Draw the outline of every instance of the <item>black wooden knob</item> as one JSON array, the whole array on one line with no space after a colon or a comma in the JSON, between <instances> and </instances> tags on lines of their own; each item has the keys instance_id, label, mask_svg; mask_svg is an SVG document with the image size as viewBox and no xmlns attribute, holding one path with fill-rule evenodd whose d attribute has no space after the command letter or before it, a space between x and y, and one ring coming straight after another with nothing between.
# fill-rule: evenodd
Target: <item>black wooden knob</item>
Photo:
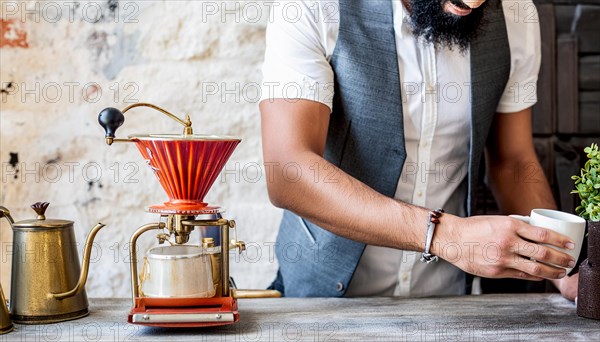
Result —
<instances>
[{"instance_id":1,"label":"black wooden knob","mask_svg":"<svg viewBox=\"0 0 600 342\"><path fill-rule=\"evenodd\" d=\"M110 107L103 109L100 113L98 117L98 121L101 126L105 129L107 138L115 138L115 134L117 129L123 124L125 119L123 113L119 110L115 108Z\"/></svg>"}]
</instances>

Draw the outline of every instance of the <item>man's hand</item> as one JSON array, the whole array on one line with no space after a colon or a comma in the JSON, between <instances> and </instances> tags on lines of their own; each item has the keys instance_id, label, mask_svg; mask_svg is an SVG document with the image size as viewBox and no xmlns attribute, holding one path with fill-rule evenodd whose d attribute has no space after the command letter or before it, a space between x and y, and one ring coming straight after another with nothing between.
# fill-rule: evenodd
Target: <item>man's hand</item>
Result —
<instances>
[{"instance_id":1,"label":"man's hand","mask_svg":"<svg viewBox=\"0 0 600 342\"><path fill-rule=\"evenodd\" d=\"M433 253L454 264L468 273L489 278L515 278L531 280L554 279L563 278L566 274L565 269L551 265L566 267L573 267L576 261L570 256L555 249L540 244L546 244L562 248L570 249L574 248L573 242L567 237L551 230L527 224L519 220L503 216L477 216L464 219L447 215L436 231L438 238L433 241Z\"/></svg>"},{"instance_id":2,"label":"man's hand","mask_svg":"<svg viewBox=\"0 0 600 342\"><path fill-rule=\"evenodd\" d=\"M577 297L578 289L578 273L572 276L560 279L554 280L552 282L560 292L562 296L572 301L576 301Z\"/></svg>"}]
</instances>

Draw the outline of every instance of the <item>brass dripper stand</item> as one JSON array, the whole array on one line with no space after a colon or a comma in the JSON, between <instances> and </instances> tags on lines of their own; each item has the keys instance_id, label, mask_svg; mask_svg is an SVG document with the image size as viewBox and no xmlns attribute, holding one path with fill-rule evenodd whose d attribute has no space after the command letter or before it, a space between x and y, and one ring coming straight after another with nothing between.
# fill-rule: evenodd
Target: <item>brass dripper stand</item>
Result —
<instances>
[{"instance_id":1,"label":"brass dripper stand","mask_svg":"<svg viewBox=\"0 0 600 342\"><path fill-rule=\"evenodd\" d=\"M230 295L230 290L229 286L221 286L224 284L229 284L230 279L229 274L229 251L232 249L237 249L239 253L245 250L245 242L237 240L237 234L235 228L235 221L222 218L218 214L216 219L195 219L195 216L189 215L173 214L161 215L161 223L153 224L148 224L141 227L133 234L130 240L130 244L131 248L130 253L132 284L133 304L135 305L136 298L140 297L137 268L137 240L143 233L154 230L158 230L156 237L159 244L163 244L173 236L176 244L184 244L188 242L190 233L197 227L212 227L216 226L220 228L220 239L221 243L217 253L211 253L211 260L213 267L213 278L218 279L218 287L222 290L216 295L226 297ZM210 246L213 240L210 238L204 240L205 247L214 248L214 245ZM230 230L234 230L234 238L229 240ZM234 296L237 297L236 292L234 288ZM166 218L166 223L162 221Z\"/></svg>"},{"instance_id":2,"label":"brass dripper stand","mask_svg":"<svg viewBox=\"0 0 600 342\"><path fill-rule=\"evenodd\" d=\"M222 217L223 210L219 207L209 205L202 200L238 144L241 140L233 137L209 135L193 135L191 119L182 120L158 106L139 102L122 110L107 108L100 113L98 120L106 132L106 143L110 145L114 142L133 142L153 171L160 184L169 196L169 202L151 206L145 210L161 215L158 223L146 224L137 229L130 239L131 284L133 307L128 316L129 323L162 327L200 327L230 324L239 320L237 298L281 297L280 292L269 290L237 290L229 271L229 252L236 249L239 253L245 250L244 242L238 240L235 222ZM124 139L115 139L115 132L124 122L124 113L132 108L144 106L156 109L184 126L183 134L143 134ZM167 242L172 246L152 248L145 253L144 266L138 276L137 240L145 232L155 232L159 246ZM218 237L204 238L201 246L186 245L190 239L190 233L196 228L202 229L204 234L214 227L218 228ZM191 250L191 254L179 255L176 251ZM161 250L160 258L151 252L157 249ZM157 272L149 271L158 265L163 265ZM179 291L184 287L192 291ZM182 269L178 268L184 258Z\"/></svg>"}]
</instances>

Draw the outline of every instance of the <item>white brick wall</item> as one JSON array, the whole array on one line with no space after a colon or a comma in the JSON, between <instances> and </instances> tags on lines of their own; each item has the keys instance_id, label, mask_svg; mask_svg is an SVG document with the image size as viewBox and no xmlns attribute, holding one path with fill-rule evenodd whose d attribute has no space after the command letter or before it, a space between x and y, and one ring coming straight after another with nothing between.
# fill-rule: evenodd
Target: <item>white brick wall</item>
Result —
<instances>
[{"instance_id":1,"label":"white brick wall","mask_svg":"<svg viewBox=\"0 0 600 342\"><path fill-rule=\"evenodd\" d=\"M241 288L262 288L268 285L274 276L277 266L270 256L270 249L263 243L274 242L281 212L268 203L264 177L253 183L256 162L262 165L259 115L255 83L260 82L265 30L269 7L260 2L237 2L227 1L87 1L74 8L72 2L52 1L3 1L2 15L4 46L0 47L0 87L4 90L0 104L0 161L2 165L0 204L10 208L16 220L35 217L29 205L37 201L49 201L48 217L74 220L81 254L84 240L92 226L99 221L108 225L99 234L87 285L88 296L130 296L126 243L133 231L140 225L155 221L159 217L144 212L144 207L167 199L133 144L115 144L110 148L102 142L104 133L97 123L98 111L107 106L122 107L136 100L155 103L181 115L190 113L196 133L229 134L243 139L227 167L238 172L217 181L207 196L208 202L222 205L228 209L226 217L237 220L240 238L251 246L248 256L232 264L232 273ZM135 133L179 133L182 127L153 110L136 109L126 115L126 122L117 135L122 137ZM1 250L0 279L7 296L10 288L10 243L12 235L6 221L2 220L0 230ZM11 39L19 39L14 32L26 32L26 48L9 46ZM19 153L16 168L9 164L11 153ZM148 247L154 241L150 233L143 239ZM223 18L223 9L234 9ZM116 12L110 12L109 4L116 6ZM233 92L223 93L223 85Z\"/></svg>"}]
</instances>

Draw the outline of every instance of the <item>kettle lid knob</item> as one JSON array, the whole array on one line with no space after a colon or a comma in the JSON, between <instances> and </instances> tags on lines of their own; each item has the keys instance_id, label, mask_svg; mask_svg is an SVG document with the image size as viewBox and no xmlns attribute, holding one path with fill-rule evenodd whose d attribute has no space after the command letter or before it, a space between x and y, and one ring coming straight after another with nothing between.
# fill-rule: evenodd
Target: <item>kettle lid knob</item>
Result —
<instances>
[{"instance_id":1,"label":"kettle lid knob","mask_svg":"<svg viewBox=\"0 0 600 342\"><path fill-rule=\"evenodd\" d=\"M40 220L45 220L45 212L48 207L50 203L48 202L37 202L33 204L32 203L31 207L38 215L37 219Z\"/></svg>"}]
</instances>

